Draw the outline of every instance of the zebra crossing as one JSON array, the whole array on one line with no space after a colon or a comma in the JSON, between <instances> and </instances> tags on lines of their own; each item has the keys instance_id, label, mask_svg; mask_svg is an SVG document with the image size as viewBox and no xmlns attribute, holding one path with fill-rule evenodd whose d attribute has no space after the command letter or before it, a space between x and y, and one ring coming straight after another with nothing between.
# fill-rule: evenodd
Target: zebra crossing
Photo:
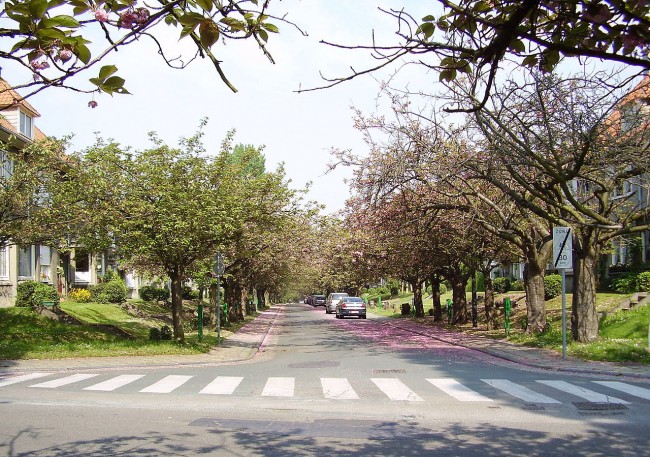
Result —
<instances>
[{"instance_id":1,"label":"zebra crossing","mask_svg":"<svg viewBox=\"0 0 650 457\"><path fill-rule=\"evenodd\" d=\"M367 398L383 397L391 401L411 403L424 402L441 393L448 398L461 402L491 402L510 396L527 403L542 404L560 404L580 399L587 402L625 405L635 401L643 403L650 400L650 388L618 381L589 381L578 384L560 380L543 379L526 382L528 386L505 379L479 379L480 392L452 378L426 378L424 383L417 383L420 391L416 391L399 378L385 377L371 377L366 384L375 388L375 392L370 392L367 386L359 388L360 380L356 379L352 382L346 378L321 377L319 381L319 396L326 400L351 401ZM133 392L132 386L136 384L135 392L150 394L170 394L187 385L195 376L189 375L168 375L162 376L138 374L126 374L112 375L107 379L101 379L107 375L98 373L78 373L62 376L56 373L34 372L0 378L0 390L16 384L36 389L78 388L83 391L109 392L124 391ZM245 378L241 376L217 376L192 393L217 396L240 395L287 398L298 397L295 377L269 377L258 382L264 383L261 392L242 388ZM431 390L423 389L421 385L431 385Z\"/></svg>"}]
</instances>

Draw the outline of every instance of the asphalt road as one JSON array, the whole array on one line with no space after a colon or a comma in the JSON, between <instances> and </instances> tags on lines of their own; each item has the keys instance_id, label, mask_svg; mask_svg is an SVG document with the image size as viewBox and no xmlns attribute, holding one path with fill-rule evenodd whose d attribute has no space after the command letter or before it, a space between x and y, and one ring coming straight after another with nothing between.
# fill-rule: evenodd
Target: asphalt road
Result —
<instances>
[{"instance_id":1,"label":"asphalt road","mask_svg":"<svg viewBox=\"0 0 650 457\"><path fill-rule=\"evenodd\" d=\"M479 352L396 329L378 320L336 319L321 308L288 304L275 321L261 353L249 361L212 366L156 367L134 366L125 368L26 372L0 379L0 454L11 456L204 455L253 456L332 455L379 456L460 455L464 456L539 455L650 456L650 383L640 380L562 374L526 369Z\"/></svg>"}]
</instances>

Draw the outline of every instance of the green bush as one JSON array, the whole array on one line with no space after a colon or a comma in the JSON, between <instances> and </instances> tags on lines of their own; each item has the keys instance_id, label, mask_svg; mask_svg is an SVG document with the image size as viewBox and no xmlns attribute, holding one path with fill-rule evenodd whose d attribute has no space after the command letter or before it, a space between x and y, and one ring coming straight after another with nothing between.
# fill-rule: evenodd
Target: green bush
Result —
<instances>
[{"instance_id":1,"label":"green bush","mask_svg":"<svg viewBox=\"0 0 650 457\"><path fill-rule=\"evenodd\" d=\"M634 293L637 289L637 275L630 273L626 273L626 274L612 278L609 285L610 290L617 293L626 294Z\"/></svg>"},{"instance_id":2,"label":"green bush","mask_svg":"<svg viewBox=\"0 0 650 457\"><path fill-rule=\"evenodd\" d=\"M149 340L154 341L160 341L162 340L160 328L153 327L149 329Z\"/></svg>"},{"instance_id":3,"label":"green bush","mask_svg":"<svg viewBox=\"0 0 650 457\"><path fill-rule=\"evenodd\" d=\"M120 279L113 279L108 282L104 282L91 287L90 291L94 301L98 303L112 303L117 304L125 302L127 298L128 290L125 282Z\"/></svg>"},{"instance_id":4,"label":"green bush","mask_svg":"<svg viewBox=\"0 0 650 457\"><path fill-rule=\"evenodd\" d=\"M59 303L59 296L55 288L51 285L29 280L31 281L25 281L18 284L15 305L18 307L35 307L42 306L42 301L54 301L55 303Z\"/></svg>"},{"instance_id":5,"label":"green bush","mask_svg":"<svg viewBox=\"0 0 650 457\"><path fill-rule=\"evenodd\" d=\"M650 271L646 271L638 274L636 280L636 290L639 292L650 292Z\"/></svg>"},{"instance_id":6,"label":"green bush","mask_svg":"<svg viewBox=\"0 0 650 457\"><path fill-rule=\"evenodd\" d=\"M523 281L521 280L516 280L511 282L510 290L515 291L523 291L525 290L525 286Z\"/></svg>"},{"instance_id":7,"label":"green bush","mask_svg":"<svg viewBox=\"0 0 650 457\"><path fill-rule=\"evenodd\" d=\"M398 280L392 279L388 281L386 287L389 291L391 295L391 296L395 296L399 295L400 291L400 284Z\"/></svg>"},{"instance_id":8,"label":"green bush","mask_svg":"<svg viewBox=\"0 0 650 457\"><path fill-rule=\"evenodd\" d=\"M168 289L164 288L160 288L153 286L142 286L139 290L139 295L142 300L147 301L165 301L169 299L170 293Z\"/></svg>"},{"instance_id":9,"label":"green bush","mask_svg":"<svg viewBox=\"0 0 650 457\"><path fill-rule=\"evenodd\" d=\"M182 299L187 300L198 299L198 291L193 289L188 285L183 285L182 288Z\"/></svg>"},{"instance_id":10,"label":"green bush","mask_svg":"<svg viewBox=\"0 0 650 457\"><path fill-rule=\"evenodd\" d=\"M170 327L166 325L165 325L160 328L160 332L161 340L172 340L173 335L172 331Z\"/></svg>"},{"instance_id":11,"label":"green bush","mask_svg":"<svg viewBox=\"0 0 650 457\"><path fill-rule=\"evenodd\" d=\"M495 293L505 293L509 291L510 289L510 279L506 277L498 277L493 280L493 288Z\"/></svg>"},{"instance_id":12,"label":"green bush","mask_svg":"<svg viewBox=\"0 0 650 457\"><path fill-rule=\"evenodd\" d=\"M561 295L562 291L562 280L561 276L556 274L544 276L544 290L545 300L551 299Z\"/></svg>"}]
</instances>

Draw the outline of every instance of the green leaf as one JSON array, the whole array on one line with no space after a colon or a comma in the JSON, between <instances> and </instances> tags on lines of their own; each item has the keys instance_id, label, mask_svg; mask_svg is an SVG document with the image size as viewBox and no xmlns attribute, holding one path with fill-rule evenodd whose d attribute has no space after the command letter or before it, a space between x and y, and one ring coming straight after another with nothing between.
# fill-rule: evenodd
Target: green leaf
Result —
<instances>
[{"instance_id":1,"label":"green leaf","mask_svg":"<svg viewBox=\"0 0 650 457\"><path fill-rule=\"evenodd\" d=\"M533 55L528 55L522 62L523 65L529 67L536 67L538 63L538 59L537 56Z\"/></svg>"},{"instance_id":2,"label":"green leaf","mask_svg":"<svg viewBox=\"0 0 650 457\"><path fill-rule=\"evenodd\" d=\"M212 11L214 5L213 4L212 0L196 0L197 5L201 7L202 9L208 13Z\"/></svg>"},{"instance_id":3,"label":"green leaf","mask_svg":"<svg viewBox=\"0 0 650 457\"><path fill-rule=\"evenodd\" d=\"M175 26L179 23L178 22L172 15L167 15L164 20L164 21L167 25L171 25Z\"/></svg>"},{"instance_id":4,"label":"green leaf","mask_svg":"<svg viewBox=\"0 0 650 457\"><path fill-rule=\"evenodd\" d=\"M73 50L73 51L82 62L86 64L91 60L91 53L88 47L83 44L77 44Z\"/></svg>"},{"instance_id":5,"label":"green leaf","mask_svg":"<svg viewBox=\"0 0 650 457\"><path fill-rule=\"evenodd\" d=\"M429 22L424 22L419 26L417 32L415 33L422 33L424 34L426 38L430 38L433 34L435 30L435 26L433 23Z\"/></svg>"},{"instance_id":6,"label":"green leaf","mask_svg":"<svg viewBox=\"0 0 650 457\"><path fill-rule=\"evenodd\" d=\"M263 41L266 42L268 41L268 34L265 30L261 29L259 29L258 32L258 34Z\"/></svg>"},{"instance_id":7,"label":"green leaf","mask_svg":"<svg viewBox=\"0 0 650 457\"><path fill-rule=\"evenodd\" d=\"M89 81L93 84L97 86L101 86L102 85L104 80L100 78L90 78Z\"/></svg>"},{"instance_id":8,"label":"green leaf","mask_svg":"<svg viewBox=\"0 0 650 457\"><path fill-rule=\"evenodd\" d=\"M36 19L41 19L45 14L48 8L48 4L47 0L31 0L28 4L29 11L32 17Z\"/></svg>"},{"instance_id":9,"label":"green leaf","mask_svg":"<svg viewBox=\"0 0 650 457\"><path fill-rule=\"evenodd\" d=\"M51 40L66 40L67 36L65 33L58 29L54 28L49 28L45 29L39 30L35 33L35 36L44 41L48 39Z\"/></svg>"},{"instance_id":10,"label":"green leaf","mask_svg":"<svg viewBox=\"0 0 650 457\"><path fill-rule=\"evenodd\" d=\"M217 25L214 21L210 20L205 20L200 24L199 29L200 40L202 45L206 48L210 48L213 44L214 45L219 38L219 30Z\"/></svg>"},{"instance_id":11,"label":"green leaf","mask_svg":"<svg viewBox=\"0 0 650 457\"><path fill-rule=\"evenodd\" d=\"M178 20L183 26L195 28L198 25L205 20L204 16L200 14L192 12L189 12L180 17Z\"/></svg>"},{"instance_id":12,"label":"green leaf","mask_svg":"<svg viewBox=\"0 0 650 457\"><path fill-rule=\"evenodd\" d=\"M434 16L432 15L428 15L422 18L422 20L426 22L435 22L436 20Z\"/></svg>"},{"instance_id":13,"label":"green leaf","mask_svg":"<svg viewBox=\"0 0 650 457\"><path fill-rule=\"evenodd\" d=\"M525 44L520 40L514 40L510 43L509 48L513 51L518 53L522 53L526 51Z\"/></svg>"},{"instance_id":14,"label":"green leaf","mask_svg":"<svg viewBox=\"0 0 650 457\"><path fill-rule=\"evenodd\" d=\"M123 87L125 80L122 78L117 76L113 76L107 79L106 79L103 85L114 90L116 90Z\"/></svg>"},{"instance_id":15,"label":"green leaf","mask_svg":"<svg viewBox=\"0 0 650 457\"><path fill-rule=\"evenodd\" d=\"M102 80L104 80L113 74L118 70L116 66L112 65L105 65L100 69L99 76Z\"/></svg>"},{"instance_id":16,"label":"green leaf","mask_svg":"<svg viewBox=\"0 0 650 457\"><path fill-rule=\"evenodd\" d=\"M454 69L445 69L440 72L439 79L441 81L453 81L456 77L458 72Z\"/></svg>"},{"instance_id":17,"label":"green leaf","mask_svg":"<svg viewBox=\"0 0 650 457\"><path fill-rule=\"evenodd\" d=\"M228 17L224 17L226 18L221 19L220 22L225 24L234 30L239 30L241 31L245 30L246 24L236 19Z\"/></svg>"},{"instance_id":18,"label":"green leaf","mask_svg":"<svg viewBox=\"0 0 650 457\"><path fill-rule=\"evenodd\" d=\"M263 23L262 26L264 29L272 33L279 33L279 29L276 25L269 23Z\"/></svg>"},{"instance_id":19,"label":"green leaf","mask_svg":"<svg viewBox=\"0 0 650 457\"><path fill-rule=\"evenodd\" d=\"M46 18L41 21L41 26L47 28L56 27L60 27L77 28L81 25L74 17L67 15L60 15L50 18Z\"/></svg>"}]
</instances>

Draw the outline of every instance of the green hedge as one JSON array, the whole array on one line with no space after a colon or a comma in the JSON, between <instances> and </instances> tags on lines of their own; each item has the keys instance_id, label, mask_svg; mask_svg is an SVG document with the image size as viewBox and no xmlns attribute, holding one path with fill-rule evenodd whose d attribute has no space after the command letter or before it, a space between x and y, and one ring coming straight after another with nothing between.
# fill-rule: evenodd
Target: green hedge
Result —
<instances>
[{"instance_id":1,"label":"green hedge","mask_svg":"<svg viewBox=\"0 0 650 457\"><path fill-rule=\"evenodd\" d=\"M18 307L35 307L42 306L43 301L52 301L58 304L60 299L56 289L51 285L31 280L29 281L25 281L18 284L15 305Z\"/></svg>"},{"instance_id":2,"label":"green hedge","mask_svg":"<svg viewBox=\"0 0 650 457\"><path fill-rule=\"evenodd\" d=\"M557 274L552 274L544 277L544 288L545 300L551 299L561 295L562 291L562 277Z\"/></svg>"},{"instance_id":3,"label":"green hedge","mask_svg":"<svg viewBox=\"0 0 650 457\"><path fill-rule=\"evenodd\" d=\"M100 303L110 303L117 304L125 302L128 294L128 290L125 281L116 277L107 282L101 283L91 287L90 290L93 301Z\"/></svg>"}]
</instances>

